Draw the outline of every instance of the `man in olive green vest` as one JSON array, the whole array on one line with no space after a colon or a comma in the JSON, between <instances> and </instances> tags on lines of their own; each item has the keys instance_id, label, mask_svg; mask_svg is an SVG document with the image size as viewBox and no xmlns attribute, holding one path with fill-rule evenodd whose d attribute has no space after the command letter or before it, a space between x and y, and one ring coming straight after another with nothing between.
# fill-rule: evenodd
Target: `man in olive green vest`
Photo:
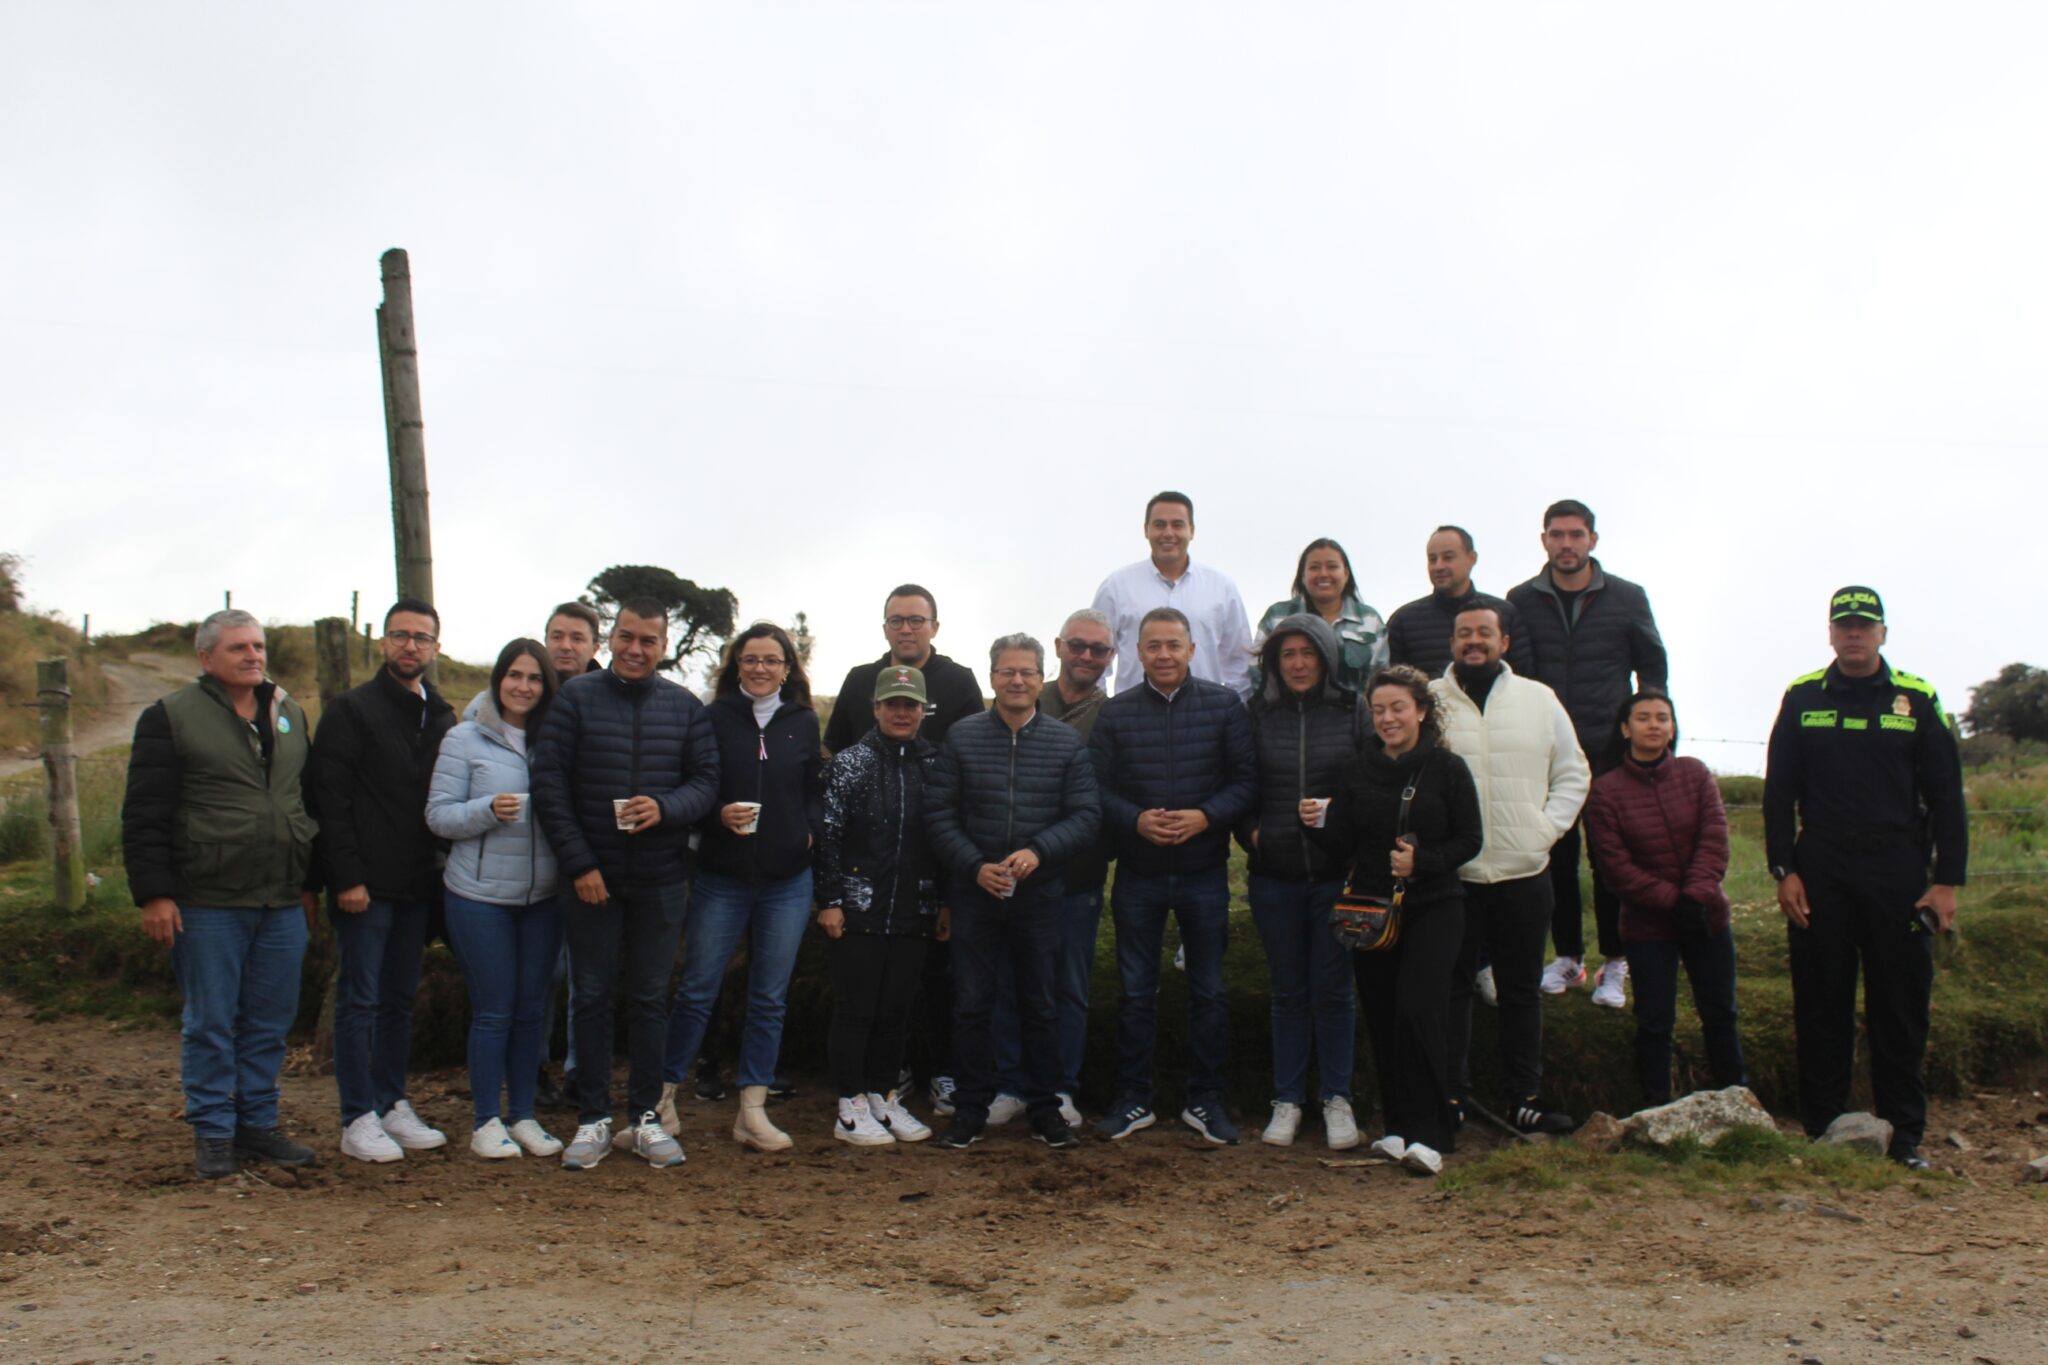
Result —
<instances>
[{"instance_id":1,"label":"man in olive green vest","mask_svg":"<svg viewBox=\"0 0 2048 1365\"><path fill-rule=\"evenodd\" d=\"M249 612L226 609L202 621L195 640L203 677L144 710L136 726L123 812L123 855L145 933L168 948L184 995L181 1066L186 1118L194 1130L197 1172L209 1180L235 1174L241 1159L298 1167L314 1163L314 1152L290 1139L278 1124L279 1081L288 1029L296 1016L302 960L318 899L305 890L316 829L301 792L310 749L308 725L301 707L267 676L264 631Z\"/></svg>"}]
</instances>

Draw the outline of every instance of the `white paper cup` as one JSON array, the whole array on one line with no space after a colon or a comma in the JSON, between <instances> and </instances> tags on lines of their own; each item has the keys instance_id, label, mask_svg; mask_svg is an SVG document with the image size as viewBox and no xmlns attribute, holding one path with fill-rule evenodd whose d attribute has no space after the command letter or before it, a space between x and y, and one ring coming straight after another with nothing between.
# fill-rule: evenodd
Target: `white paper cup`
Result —
<instances>
[{"instance_id":1,"label":"white paper cup","mask_svg":"<svg viewBox=\"0 0 2048 1365\"><path fill-rule=\"evenodd\" d=\"M760 814L762 809L762 804L754 802L738 802L734 804L748 812L748 818L745 824L741 826L737 833L744 835L751 835L757 832Z\"/></svg>"},{"instance_id":2,"label":"white paper cup","mask_svg":"<svg viewBox=\"0 0 2048 1365\"><path fill-rule=\"evenodd\" d=\"M1309 823L1311 827L1320 829L1324 827L1331 802L1331 798L1309 798L1315 808L1313 818Z\"/></svg>"},{"instance_id":3,"label":"white paper cup","mask_svg":"<svg viewBox=\"0 0 2048 1365\"><path fill-rule=\"evenodd\" d=\"M525 793L512 793L517 803L517 811L513 819L512 823L522 823L527 821L529 812L529 795Z\"/></svg>"},{"instance_id":4,"label":"white paper cup","mask_svg":"<svg viewBox=\"0 0 2048 1365\"><path fill-rule=\"evenodd\" d=\"M613 800L613 806L616 826L619 830L631 832L637 829L637 825L627 820L623 814L631 798L619 798Z\"/></svg>"}]
</instances>

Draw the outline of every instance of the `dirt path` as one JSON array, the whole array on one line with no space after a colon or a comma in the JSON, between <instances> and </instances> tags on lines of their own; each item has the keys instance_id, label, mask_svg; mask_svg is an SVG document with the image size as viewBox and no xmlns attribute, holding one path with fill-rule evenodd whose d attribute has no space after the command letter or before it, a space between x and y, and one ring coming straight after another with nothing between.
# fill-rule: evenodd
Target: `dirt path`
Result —
<instances>
[{"instance_id":1,"label":"dirt path","mask_svg":"<svg viewBox=\"0 0 2048 1365\"><path fill-rule=\"evenodd\" d=\"M100 668L108 683L108 701L103 705L79 708L74 714L74 748L82 756L130 742L139 710L193 679L197 671L191 660L142 652L122 661L102 661ZM0 756L0 779L41 767L40 756Z\"/></svg>"},{"instance_id":2,"label":"dirt path","mask_svg":"<svg viewBox=\"0 0 2048 1365\"><path fill-rule=\"evenodd\" d=\"M2048 1202L2012 1184L2016 1156L2038 1137L2039 1097L2015 1092L1942 1107L1935 1131L1962 1133L1975 1150L1933 1196L1902 1190L1800 1201L1670 1192L1451 1195L1389 1168L1326 1168L1321 1147L1207 1149L1173 1128L1058 1155L1005 1130L964 1156L919 1148L860 1154L830 1140L826 1102L815 1089L777 1110L799 1145L784 1157L744 1153L726 1138L727 1105L691 1107L681 1170L656 1173L622 1155L585 1174L533 1159L488 1166L457 1147L377 1168L340 1159L330 1078L287 1077L287 1116L323 1161L303 1177L267 1170L210 1186L190 1177L188 1130L177 1120L176 1037L73 1020L37 1026L18 1005L0 1003L0 1358L12 1361L269 1361L758 1360L808 1354L839 1361L1635 1361L2038 1361L2048 1358ZM467 1129L462 1075L417 1077L415 1102L452 1134Z\"/></svg>"}]
</instances>

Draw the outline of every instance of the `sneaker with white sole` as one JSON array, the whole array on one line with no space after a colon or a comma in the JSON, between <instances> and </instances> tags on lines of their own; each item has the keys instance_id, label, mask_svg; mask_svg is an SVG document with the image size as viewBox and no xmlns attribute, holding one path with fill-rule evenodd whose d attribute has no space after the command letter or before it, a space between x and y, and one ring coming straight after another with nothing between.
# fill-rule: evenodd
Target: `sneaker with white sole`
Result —
<instances>
[{"instance_id":1,"label":"sneaker with white sole","mask_svg":"<svg viewBox=\"0 0 2048 1365\"><path fill-rule=\"evenodd\" d=\"M953 1098L955 1091L955 1083L952 1077L947 1075L940 1075L932 1078L929 1087L929 1098L934 1114L940 1116L952 1116L955 1112Z\"/></svg>"},{"instance_id":2,"label":"sneaker with white sole","mask_svg":"<svg viewBox=\"0 0 2048 1365\"><path fill-rule=\"evenodd\" d=\"M1302 1106L1295 1102L1275 1100L1272 1104L1271 1118L1260 1136L1263 1144L1281 1147L1291 1146L1295 1141L1302 1119Z\"/></svg>"},{"instance_id":3,"label":"sneaker with white sole","mask_svg":"<svg viewBox=\"0 0 2048 1365\"><path fill-rule=\"evenodd\" d=\"M1085 1126L1085 1122L1071 1094L1067 1092L1057 1092L1060 1116L1074 1130L1079 1131Z\"/></svg>"},{"instance_id":4,"label":"sneaker with white sole","mask_svg":"<svg viewBox=\"0 0 2048 1365\"><path fill-rule=\"evenodd\" d=\"M592 1169L612 1151L611 1119L606 1118L592 1122L580 1124L570 1142L562 1154L562 1164L565 1169L578 1170Z\"/></svg>"},{"instance_id":5,"label":"sneaker with white sole","mask_svg":"<svg viewBox=\"0 0 2048 1365\"><path fill-rule=\"evenodd\" d=\"M879 1122L871 1108L868 1095L863 1094L850 1097L841 1097L838 1101L838 1117L834 1127L835 1139L854 1145L866 1147L892 1145L897 1141L889 1129Z\"/></svg>"},{"instance_id":6,"label":"sneaker with white sole","mask_svg":"<svg viewBox=\"0 0 2048 1365\"><path fill-rule=\"evenodd\" d=\"M488 1160L519 1158L524 1154L519 1145L511 1139L500 1118L494 1117L473 1131L469 1147L474 1154Z\"/></svg>"},{"instance_id":7,"label":"sneaker with white sole","mask_svg":"<svg viewBox=\"0 0 2048 1365\"><path fill-rule=\"evenodd\" d=\"M364 1113L348 1124L340 1138L340 1148L343 1154L361 1161L381 1163L402 1160L405 1152L385 1130L374 1113Z\"/></svg>"},{"instance_id":8,"label":"sneaker with white sole","mask_svg":"<svg viewBox=\"0 0 2048 1365\"><path fill-rule=\"evenodd\" d=\"M632 1129L634 1154L647 1161L649 1165L658 1169L676 1166L684 1163L685 1157L679 1144L662 1126L653 1109L644 1112Z\"/></svg>"},{"instance_id":9,"label":"sneaker with white sole","mask_svg":"<svg viewBox=\"0 0 2048 1365\"><path fill-rule=\"evenodd\" d=\"M1413 1173L1434 1177L1442 1171L1442 1157L1433 1149L1423 1144L1406 1144L1401 1159L1402 1166Z\"/></svg>"},{"instance_id":10,"label":"sneaker with white sole","mask_svg":"<svg viewBox=\"0 0 2048 1365\"><path fill-rule=\"evenodd\" d=\"M1398 1135L1388 1134L1372 1142L1369 1147L1370 1151L1397 1163L1403 1160L1406 1150L1406 1142Z\"/></svg>"},{"instance_id":11,"label":"sneaker with white sole","mask_svg":"<svg viewBox=\"0 0 2048 1365\"><path fill-rule=\"evenodd\" d=\"M1181 1113L1181 1120L1207 1141L1215 1145L1236 1145L1240 1139L1239 1131L1228 1115L1220 1099L1206 1098L1191 1101Z\"/></svg>"},{"instance_id":12,"label":"sneaker with white sole","mask_svg":"<svg viewBox=\"0 0 2048 1365\"><path fill-rule=\"evenodd\" d=\"M1592 1004L1617 1009L1626 1008L1625 984L1628 976L1628 966L1625 958L1610 958L1603 963L1598 972L1597 983L1592 993Z\"/></svg>"},{"instance_id":13,"label":"sneaker with white sole","mask_svg":"<svg viewBox=\"0 0 2048 1365\"><path fill-rule=\"evenodd\" d=\"M1350 1100L1346 1096L1332 1095L1323 1101L1323 1116L1327 1145L1331 1150L1346 1150L1354 1148L1359 1144L1360 1136Z\"/></svg>"},{"instance_id":14,"label":"sneaker with white sole","mask_svg":"<svg viewBox=\"0 0 2048 1365\"><path fill-rule=\"evenodd\" d=\"M402 1147L411 1151L434 1150L446 1145L447 1136L420 1118L407 1100L400 1099L379 1119L383 1130Z\"/></svg>"},{"instance_id":15,"label":"sneaker with white sole","mask_svg":"<svg viewBox=\"0 0 2048 1365\"><path fill-rule=\"evenodd\" d=\"M887 1097L870 1092L866 1097L869 1111L889 1132L899 1142L917 1142L931 1138L932 1130L901 1104L900 1092L891 1092Z\"/></svg>"},{"instance_id":16,"label":"sneaker with white sole","mask_svg":"<svg viewBox=\"0 0 2048 1365\"><path fill-rule=\"evenodd\" d=\"M1582 985L1586 979L1586 973L1580 958L1560 956L1549 963L1543 971L1539 984L1542 993L1555 995L1564 993L1575 986Z\"/></svg>"},{"instance_id":17,"label":"sneaker with white sole","mask_svg":"<svg viewBox=\"0 0 2048 1365\"><path fill-rule=\"evenodd\" d=\"M1476 971L1474 978L1474 990L1481 1003L1489 1007L1498 1007L1498 992L1493 968L1490 964Z\"/></svg>"},{"instance_id":18,"label":"sneaker with white sole","mask_svg":"<svg viewBox=\"0 0 2048 1365\"><path fill-rule=\"evenodd\" d=\"M529 1118L514 1123L508 1131L510 1137L529 1154L542 1157L555 1155L563 1150L563 1142L548 1133L535 1119Z\"/></svg>"},{"instance_id":19,"label":"sneaker with white sole","mask_svg":"<svg viewBox=\"0 0 2048 1365\"><path fill-rule=\"evenodd\" d=\"M986 1121L989 1126L1002 1126L1027 1113L1027 1105L1021 1097L1006 1093L998 1093L990 1104Z\"/></svg>"}]
</instances>

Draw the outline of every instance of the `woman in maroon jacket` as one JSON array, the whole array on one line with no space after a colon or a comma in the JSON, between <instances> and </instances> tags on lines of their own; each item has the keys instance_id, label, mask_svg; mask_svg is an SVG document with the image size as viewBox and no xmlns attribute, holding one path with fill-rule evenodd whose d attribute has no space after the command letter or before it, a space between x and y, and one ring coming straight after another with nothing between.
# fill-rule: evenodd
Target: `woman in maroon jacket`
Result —
<instances>
[{"instance_id":1,"label":"woman in maroon jacket","mask_svg":"<svg viewBox=\"0 0 2048 1365\"><path fill-rule=\"evenodd\" d=\"M1726 817L1714 777L1700 760L1673 755L1678 733L1671 700L1660 691L1637 691L1621 708L1612 742L1615 764L1594 783L1584 822L1603 876L1621 898L1620 929L1636 986L1636 1058L1641 1087L1650 1106L1672 1100L1672 1044L1679 965L1686 969L1702 1028L1714 1087L1746 1084L1735 1006L1735 958L1728 900L1721 885L1730 861Z\"/></svg>"}]
</instances>

